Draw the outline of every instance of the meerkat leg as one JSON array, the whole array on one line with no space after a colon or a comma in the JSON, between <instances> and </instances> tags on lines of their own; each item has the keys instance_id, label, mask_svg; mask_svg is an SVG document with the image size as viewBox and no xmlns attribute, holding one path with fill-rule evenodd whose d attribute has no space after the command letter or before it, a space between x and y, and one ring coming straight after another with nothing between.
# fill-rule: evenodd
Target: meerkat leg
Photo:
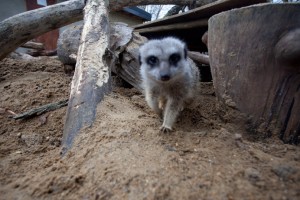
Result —
<instances>
[{"instance_id":1,"label":"meerkat leg","mask_svg":"<svg viewBox=\"0 0 300 200\"><path fill-rule=\"evenodd\" d=\"M183 110L183 102L179 101L175 99L169 99L167 102L164 112L164 117L163 124L160 129L163 132L168 132L172 131L172 127L175 122L180 111Z\"/></svg>"},{"instance_id":2,"label":"meerkat leg","mask_svg":"<svg viewBox=\"0 0 300 200\"><path fill-rule=\"evenodd\" d=\"M159 101L158 106L159 104L159 109L164 110L165 109L166 101L167 101L166 98L163 97L159 97Z\"/></svg>"},{"instance_id":3,"label":"meerkat leg","mask_svg":"<svg viewBox=\"0 0 300 200\"><path fill-rule=\"evenodd\" d=\"M162 111L159 107L159 102L158 97L153 96L153 95L150 90L147 90L145 95L147 104L148 104L151 109L159 115L159 117L162 117Z\"/></svg>"}]
</instances>

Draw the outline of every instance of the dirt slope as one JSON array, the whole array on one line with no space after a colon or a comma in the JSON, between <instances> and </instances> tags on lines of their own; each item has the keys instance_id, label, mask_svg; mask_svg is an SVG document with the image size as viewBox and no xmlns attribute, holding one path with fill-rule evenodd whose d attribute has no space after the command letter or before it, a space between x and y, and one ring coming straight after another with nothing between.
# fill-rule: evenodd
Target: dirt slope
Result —
<instances>
[{"instance_id":1,"label":"dirt slope","mask_svg":"<svg viewBox=\"0 0 300 200\"><path fill-rule=\"evenodd\" d=\"M266 139L258 139L246 133L241 124L220 121L216 111L212 83L201 84L195 105L183 111L176 125L176 131L169 134L159 133L160 119L147 107L142 94L135 90L117 87L97 108L97 118L93 127L82 130L73 147L63 159L60 155L65 108L50 112L44 125L40 117L20 121L15 121L9 118L7 113L0 112L0 199L300 199L300 148L283 143L274 136ZM68 98L69 86L71 77L64 74L60 62L50 58L36 61L21 62L7 59L0 63L0 108L6 108L18 113L48 103ZM229 117L235 118L234 114Z\"/></svg>"}]
</instances>

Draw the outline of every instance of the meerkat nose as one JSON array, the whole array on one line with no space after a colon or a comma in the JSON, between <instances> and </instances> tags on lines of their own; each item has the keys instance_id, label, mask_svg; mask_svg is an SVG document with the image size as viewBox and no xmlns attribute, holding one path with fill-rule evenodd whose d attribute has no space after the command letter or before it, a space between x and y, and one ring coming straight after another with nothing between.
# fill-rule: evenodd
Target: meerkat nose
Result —
<instances>
[{"instance_id":1,"label":"meerkat nose","mask_svg":"<svg viewBox=\"0 0 300 200\"><path fill-rule=\"evenodd\" d=\"M166 81L170 80L170 75L161 75L161 79L162 81Z\"/></svg>"}]
</instances>

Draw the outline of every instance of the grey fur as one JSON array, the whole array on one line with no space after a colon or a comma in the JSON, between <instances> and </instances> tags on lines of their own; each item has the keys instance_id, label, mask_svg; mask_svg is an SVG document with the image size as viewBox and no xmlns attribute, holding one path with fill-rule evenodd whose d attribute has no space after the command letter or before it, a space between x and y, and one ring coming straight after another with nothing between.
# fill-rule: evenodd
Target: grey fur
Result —
<instances>
[{"instance_id":1,"label":"grey fur","mask_svg":"<svg viewBox=\"0 0 300 200\"><path fill-rule=\"evenodd\" d=\"M151 40L141 46L139 51L141 66L140 71L142 79L142 86L144 90L147 103L159 116L163 117L163 124L160 129L161 131L166 132L171 131L179 113L184 109L184 107L192 101L195 93L196 93L199 81L199 71L194 62L190 58L186 57L186 44L176 38L170 37L159 40Z\"/></svg>"}]
</instances>

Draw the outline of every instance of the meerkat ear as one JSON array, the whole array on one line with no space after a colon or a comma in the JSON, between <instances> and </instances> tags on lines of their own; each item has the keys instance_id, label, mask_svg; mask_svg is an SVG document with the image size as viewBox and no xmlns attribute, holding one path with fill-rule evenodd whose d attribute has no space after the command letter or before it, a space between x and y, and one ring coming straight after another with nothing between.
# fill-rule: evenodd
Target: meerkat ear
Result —
<instances>
[{"instance_id":1,"label":"meerkat ear","mask_svg":"<svg viewBox=\"0 0 300 200\"><path fill-rule=\"evenodd\" d=\"M187 47L185 45L184 50L184 58L187 59Z\"/></svg>"}]
</instances>

